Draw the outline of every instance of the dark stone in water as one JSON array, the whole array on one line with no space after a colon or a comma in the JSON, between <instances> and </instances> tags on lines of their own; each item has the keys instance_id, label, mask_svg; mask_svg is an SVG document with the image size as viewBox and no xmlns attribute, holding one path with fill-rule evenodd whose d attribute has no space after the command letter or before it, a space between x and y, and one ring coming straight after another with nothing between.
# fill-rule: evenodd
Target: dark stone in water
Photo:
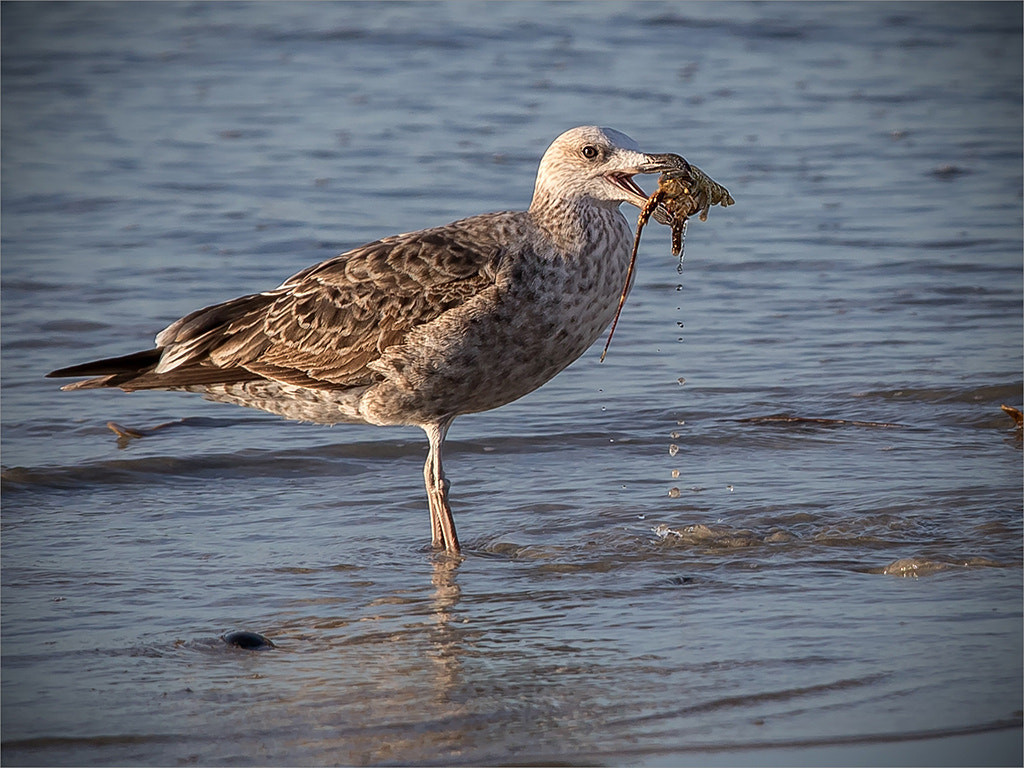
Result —
<instances>
[{"instance_id":1,"label":"dark stone in water","mask_svg":"<svg viewBox=\"0 0 1024 768\"><path fill-rule=\"evenodd\" d=\"M668 579L668 583L679 586L693 584L696 580L693 576L673 576Z\"/></svg>"},{"instance_id":2,"label":"dark stone in water","mask_svg":"<svg viewBox=\"0 0 1024 768\"><path fill-rule=\"evenodd\" d=\"M247 650L262 650L271 649L276 647L272 641L260 634L248 631L236 631L225 634L222 638L227 644L236 647Z\"/></svg>"}]
</instances>

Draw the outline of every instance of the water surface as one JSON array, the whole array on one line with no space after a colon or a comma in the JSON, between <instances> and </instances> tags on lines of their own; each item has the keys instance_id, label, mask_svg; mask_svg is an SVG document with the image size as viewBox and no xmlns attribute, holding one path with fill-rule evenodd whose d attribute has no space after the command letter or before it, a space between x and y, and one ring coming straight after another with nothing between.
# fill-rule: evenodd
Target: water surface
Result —
<instances>
[{"instance_id":1,"label":"water surface","mask_svg":"<svg viewBox=\"0 0 1024 768\"><path fill-rule=\"evenodd\" d=\"M1000 404L1022 407L1021 8L1019 4L23 4L3 5L2 163L3 335L2 737L5 764L780 764L1021 764L1021 439ZM538 159L552 137L583 122L615 126L652 151L680 152L729 187L738 203L690 226L681 274L664 227L647 228L636 286L603 365L599 345L544 388L501 410L457 420L445 460L466 558L457 564L432 556L421 472L426 442L418 430L306 426L176 393L62 392L42 374L66 364L143 349L165 324L202 305L271 287L303 267L379 236L528 204ZM219 638L234 629L262 632L278 647L257 654L227 647ZM105 422L162 430L120 444Z\"/></svg>"}]
</instances>

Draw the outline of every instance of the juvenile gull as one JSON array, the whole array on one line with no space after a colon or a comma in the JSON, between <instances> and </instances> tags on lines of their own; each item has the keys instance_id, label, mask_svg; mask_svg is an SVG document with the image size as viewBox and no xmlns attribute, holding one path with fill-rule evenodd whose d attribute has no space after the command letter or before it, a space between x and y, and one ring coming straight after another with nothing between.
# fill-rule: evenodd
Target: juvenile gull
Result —
<instances>
[{"instance_id":1,"label":"juvenile gull","mask_svg":"<svg viewBox=\"0 0 1024 768\"><path fill-rule=\"evenodd\" d=\"M618 207L625 201L641 208L648 196L631 180L635 173L658 173L673 166L675 156L642 153L632 139L613 129L587 126L570 129L556 139L542 156L529 211L480 214L444 226L383 238L303 270L277 288L197 310L162 330L153 349L53 371L51 377L96 377L64 386L65 390L102 388L180 390L202 393L207 399L261 409L292 419L325 424L361 422L376 425L414 425L424 429L430 444L424 471L434 547L460 552L442 465L443 440L455 417L505 405L538 388L580 356L598 337L613 317L626 275L633 232Z\"/></svg>"}]
</instances>

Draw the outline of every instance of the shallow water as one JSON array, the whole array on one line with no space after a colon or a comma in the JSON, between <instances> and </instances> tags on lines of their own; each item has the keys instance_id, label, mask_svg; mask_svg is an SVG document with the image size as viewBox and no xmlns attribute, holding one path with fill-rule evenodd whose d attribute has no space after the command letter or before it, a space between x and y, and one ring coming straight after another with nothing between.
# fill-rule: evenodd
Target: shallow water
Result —
<instances>
[{"instance_id":1,"label":"shallow water","mask_svg":"<svg viewBox=\"0 0 1024 768\"><path fill-rule=\"evenodd\" d=\"M1021 8L1018 4L292 4L3 5L2 172L3 302L2 731L4 764L630 763L635 764L1021 764L1021 440L1000 404L1022 407ZM604 364L599 345L544 388L506 408L456 421L445 458L466 559L457 564L432 556L421 474L426 442L417 430L306 426L176 393L61 392L43 373L66 364L143 349L161 327L193 308L273 286L302 267L382 235L528 204L539 154L566 127L592 122L620 128L649 150L680 152L730 188L738 204L691 225L681 275L662 226L645 230L637 283ZM227 647L219 636L236 629L263 633L278 647L258 653ZM120 444L105 422L161 430Z\"/></svg>"}]
</instances>

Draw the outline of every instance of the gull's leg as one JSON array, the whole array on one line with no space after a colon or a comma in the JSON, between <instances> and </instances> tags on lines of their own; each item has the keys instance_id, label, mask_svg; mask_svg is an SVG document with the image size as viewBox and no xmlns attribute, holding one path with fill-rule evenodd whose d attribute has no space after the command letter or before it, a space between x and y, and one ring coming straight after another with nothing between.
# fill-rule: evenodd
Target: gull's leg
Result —
<instances>
[{"instance_id":1,"label":"gull's leg","mask_svg":"<svg viewBox=\"0 0 1024 768\"><path fill-rule=\"evenodd\" d=\"M435 467L440 465L440 452L444 437L444 431L440 425L423 426L429 442L429 449L426 461L424 465L424 481L428 500L432 541L433 548L445 548L444 534L438 513L439 503L443 505L445 500L443 492L439 494L437 490L436 473Z\"/></svg>"},{"instance_id":2,"label":"gull's leg","mask_svg":"<svg viewBox=\"0 0 1024 768\"><path fill-rule=\"evenodd\" d=\"M430 510L432 543L435 548L442 548L456 555L460 550L451 509L448 500L449 483L445 478L442 465L442 448L444 440L451 423L451 418L442 422L422 426L429 440L429 450L424 469L424 478Z\"/></svg>"}]
</instances>

